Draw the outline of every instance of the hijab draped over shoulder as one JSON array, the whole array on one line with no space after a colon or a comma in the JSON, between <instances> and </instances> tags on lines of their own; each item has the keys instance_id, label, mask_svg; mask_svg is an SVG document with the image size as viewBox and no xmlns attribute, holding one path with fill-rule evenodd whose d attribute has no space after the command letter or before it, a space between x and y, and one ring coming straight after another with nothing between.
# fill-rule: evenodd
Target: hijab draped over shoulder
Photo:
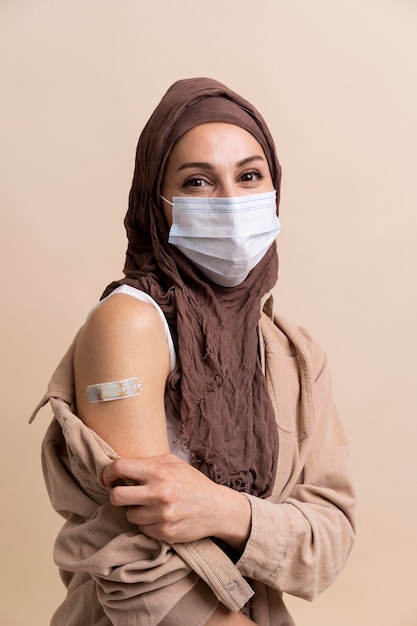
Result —
<instances>
[{"instance_id":1,"label":"hijab draped over shoulder","mask_svg":"<svg viewBox=\"0 0 417 626\"><path fill-rule=\"evenodd\" d=\"M278 260L275 242L244 282L235 287L221 287L211 282L176 248L168 243L169 230L160 199L161 187L168 157L176 141L186 132L199 124L207 122L227 122L240 126L252 134L264 149L277 195L278 211L281 171L271 135L262 117L250 103L217 81L206 78L178 80L169 88L147 123L138 141L134 174L125 221L128 243L124 272L125 278L108 286L103 297L124 282L148 293L161 307L169 324L178 358L177 365L167 381L166 402L167 411L178 424L179 440L189 452L192 464L217 483L265 498L271 493L275 478L278 452L278 437L273 408L267 391L259 357L258 334L261 300L277 281Z\"/></svg>"}]
</instances>

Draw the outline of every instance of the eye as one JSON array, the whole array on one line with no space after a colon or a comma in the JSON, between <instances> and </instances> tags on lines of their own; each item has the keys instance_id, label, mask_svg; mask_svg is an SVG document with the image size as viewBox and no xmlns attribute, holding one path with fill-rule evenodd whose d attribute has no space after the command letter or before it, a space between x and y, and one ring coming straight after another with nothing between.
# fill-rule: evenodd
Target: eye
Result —
<instances>
[{"instance_id":1,"label":"eye","mask_svg":"<svg viewBox=\"0 0 417 626\"><path fill-rule=\"evenodd\" d=\"M206 185L207 183L204 179L197 177L187 179L183 184L182 187L185 188L195 187L200 188Z\"/></svg>"},{"instance_id":2,"label":"eye","mask_svg":"<svg viewBox=\"0 0 417 626\"><path fill-rule=\"evenodd\" d=\"M249 170L251 171L244 172L241 176L241 180L244 182L252 182L261 180L265 177L264 176L259 170Z\"/></svg>"}]
</instances>

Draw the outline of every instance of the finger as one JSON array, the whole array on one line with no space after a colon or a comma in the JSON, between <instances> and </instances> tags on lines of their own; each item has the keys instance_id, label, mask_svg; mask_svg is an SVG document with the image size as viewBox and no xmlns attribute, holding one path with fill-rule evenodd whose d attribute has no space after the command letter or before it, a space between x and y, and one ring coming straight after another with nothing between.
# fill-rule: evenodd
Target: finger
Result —
<instances>
[{"instance_id":1,"label":"finger","mask_svg":"<svg viewBox=\"0 0 417 626\"><path fill-rule=\"evenodd\" d=\"M120 458L108 464L103 471L102 479L104 486L111 487L113 483L120 479L126 480L134 484L146 482L148 478L159 472L160 468L174 464L181 464L187 466L187 464L171 453L142 459L132 459Z\"/></svg>"},{"instance_id":2,"label":"finger","mask_svg":"<svg viewBox=\"0 0 417 626\"><path fill-rule=\"evenodd\" d=\"M143 475L143 460L120 458L108 464L104 469L102 479L104 486L111 487L117 480L122 479L128 481L133 481L133 483L140 483Z\"/></svg>"},{"instance_id":3,"label":"finger","mask_svg":"<svg viewBox=\"0 0 417 626\"><path fill-rule=\"evenodd\" d=\"M126 513L126 516L129 522L139 527L144 532L145 527L154 526L161 522L160 517L157 512L152 509L148 507L136 506L132 507L129 507Z\"/></svg>"},{"instance_id":4,"label":"finger","mask_svg":"<svg viewBox=\"0 0 417 626\"><path fill-rule=\"evenodd\" d=\"M118 506L146 506L154 503L155 498L144 485L135 485L133 486L117 486L113 488L110 494L110 500L113 505Z\"/></svg>"}]
</instances>

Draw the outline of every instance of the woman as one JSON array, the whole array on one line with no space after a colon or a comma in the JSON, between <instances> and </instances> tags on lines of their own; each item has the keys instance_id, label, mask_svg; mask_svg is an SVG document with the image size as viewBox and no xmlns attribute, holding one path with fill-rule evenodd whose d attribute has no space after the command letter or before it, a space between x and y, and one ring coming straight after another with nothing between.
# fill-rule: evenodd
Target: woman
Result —
<instances>
[{"instance_id":1,"label":"woman","mask_svg":"<svg viewBox=\"0 0 417 626\"><path fill-rule=\"evenodd\" d=\"M50 399L55 416L43 443L44 470L53 506L68 519L56 542L55 558L68 588L68 595L51 622L56 625L233 624L253 623L263 626L293 625L282 599L283 591L310 599L332 583L344 564L352 544L354 497L346 462L347 443L333 405L326 358L307 333L273 314L270 292L276 281L278 265L275 238L279 231L278 209L281 170L269 130L255 107L223 85L210 79L189 79L176 82L164 96L140 136L126 222L128 241L124 280L110 284L55 373L41 405Z\"/></svg>"}]
</instances>

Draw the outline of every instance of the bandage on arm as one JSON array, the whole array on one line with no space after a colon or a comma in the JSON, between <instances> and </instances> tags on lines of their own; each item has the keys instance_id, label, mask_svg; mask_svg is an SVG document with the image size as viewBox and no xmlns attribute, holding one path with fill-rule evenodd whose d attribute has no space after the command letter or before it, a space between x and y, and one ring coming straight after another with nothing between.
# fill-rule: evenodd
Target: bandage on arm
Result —
<instances>
[{"instance_id":1,"label":"bandage on arm","mask_svg":"<svg viewBox=\"0 0 417 626\"><path fill-rule=\"evenodd\" d=\"M122 294L117 294L105 301L93 311L81 332L75 354L75 378L78 415L84 422L113 447L119 455L140 458L163 454L169 451L166 426L164 399L166 381L169 371L169 351L165 332L157 311L149 304Z\"/></svg>"},{"instance_id":2,"label":"bandage on arm","mask_svg":"<svg viewBox=\"0 0 417 626\"><path fill-rule=\"evenodd\" d=\"M89 403L102 402L122 399L139 395L142 391L143 385L141 380L137 377L133 377L124 380L107 382L88 386L86 392L87 400Z\"/></svg>"}]
</instances>

